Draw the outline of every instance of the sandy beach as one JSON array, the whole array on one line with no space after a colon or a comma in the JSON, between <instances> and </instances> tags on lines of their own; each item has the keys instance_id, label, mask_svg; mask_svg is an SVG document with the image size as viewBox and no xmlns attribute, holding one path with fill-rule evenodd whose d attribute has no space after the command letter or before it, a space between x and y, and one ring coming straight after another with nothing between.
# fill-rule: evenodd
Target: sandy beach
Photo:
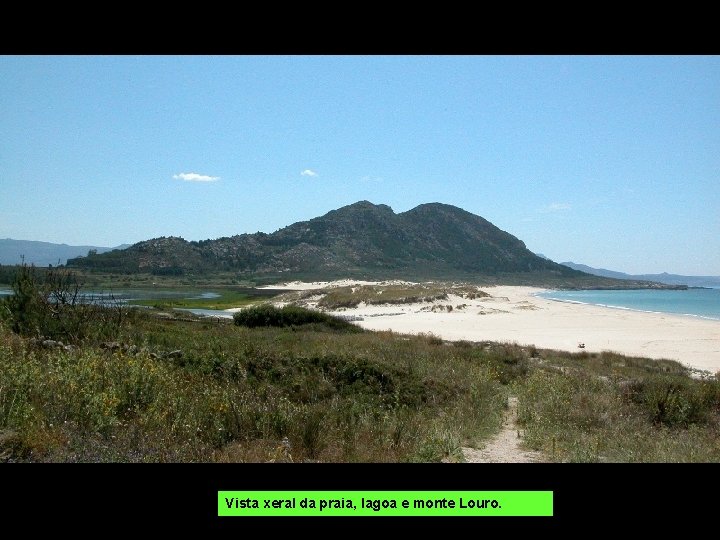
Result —
<instances>
[{"instance_id":1,"label":"sandy beach","mask_svg":"<svg viewBox=\"0 0 720 540\"><path fill-rule=\"evenodd\" d=\"M720 371L720 322L687 316L641 312L548 300L533 295L545 289L517 286L482 287L492 298L468 299L451 295L449 299L428 303L359 306L330 312L339 315L360 317L359 326L374 330L390 330L406 334L432 333L447 340L496 341L576 352L583 350L590 352L614 351L622 354L660 359L677 360L690 367L715 373ZM332 286L362 285L372 283L347 280L337 282L289 283L271 287L299 290L317 289ZM449 304L453 306L452 312L432 308ZM584 349L578 347L582 342Z\"/></svg>"}]
</instances>

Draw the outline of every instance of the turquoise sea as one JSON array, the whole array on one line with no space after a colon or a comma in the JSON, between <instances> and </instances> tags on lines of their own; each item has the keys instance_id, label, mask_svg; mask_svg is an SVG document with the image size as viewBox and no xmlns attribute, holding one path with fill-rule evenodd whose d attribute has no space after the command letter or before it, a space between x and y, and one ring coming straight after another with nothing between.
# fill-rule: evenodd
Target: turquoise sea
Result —
<instances>
[{"instance_id":1,"label":"turquoise sea","mask_svg":"<svg viewBox=\"0 0 720 540\"><path fill-rule=\"evenodd\" d=\"M536 295L544 298L567 302L596 305L615 308L649 312L667 313L692 316L709 319L720 320L720 289L655 290L647 289L640 290L597 290L565 291L547 291Z\"/></svg>"}]
</instances>

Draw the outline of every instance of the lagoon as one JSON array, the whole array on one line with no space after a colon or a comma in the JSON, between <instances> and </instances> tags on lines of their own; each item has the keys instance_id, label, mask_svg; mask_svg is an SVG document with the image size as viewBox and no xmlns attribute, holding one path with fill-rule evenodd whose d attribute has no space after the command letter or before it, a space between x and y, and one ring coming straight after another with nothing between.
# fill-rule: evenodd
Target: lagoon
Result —
<instances>
[{"instance_id":1,"label":"lagoon","mask_svg":"<svg viewBox=\"0 0 720 540\"><path fill-rule=\"evenodd\" d=\"M160 305L165 301L180 300L209 300L220 298L222 294L212 291L204 291L196 289L166 289L114 289L109 291L89 290L81 293L80 297L88 301L109 306L131 306L136 301L157 300ZM232 319L233 313L221 309L187 308L168 306L166 308L172 310L185 311L202 316L227 318ZM243 288L233 290L245 294L266 298L288 291L282 290ZM1 287L0 292L0 297L13 295L13 290L8 287Z\"/></svg>"}]
</instances>

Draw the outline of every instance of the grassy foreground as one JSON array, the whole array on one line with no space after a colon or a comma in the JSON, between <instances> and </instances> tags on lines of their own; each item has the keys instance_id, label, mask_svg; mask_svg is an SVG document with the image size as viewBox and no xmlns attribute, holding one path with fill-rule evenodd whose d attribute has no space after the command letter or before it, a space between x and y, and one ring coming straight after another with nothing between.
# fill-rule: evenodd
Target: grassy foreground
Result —
<instances>
[{"instance_id":1,"label":"grassy foreground","mask_svg":"<svg viewBox=\"0 0 720 540\"><path fill-rule=\"evenodd\" d=\"M524 427L525 442L530 448L542 450L554 461L596 462L720 462L720 380L717 375L700 379L690 377L687 369L677 362L626 357L611 353L592 354L584 353L571 354L547 353L547 359L514 384L519 399L518 420Z\"/></svg>"},{"instance_id":2,"label":"grassy foreground","mask_svg":"<svg viewBox=\"0 0 720 540\"><path fill-rule=\"evenodd\" d=\"M0 430L4 433L0 449L5 459L39 461L345 461L438 461L444 458L459 459L460 443L482 439L498 427L505 400L505 388L500 380L513 370L502 361L484 362L464 348L446 347L437 338L406 339L395 334L346 333L321 326L250 329L229 324L161 320L144 313L133 314L113 344L47 348L0 328Z\"/></svg>"}]
</instances>

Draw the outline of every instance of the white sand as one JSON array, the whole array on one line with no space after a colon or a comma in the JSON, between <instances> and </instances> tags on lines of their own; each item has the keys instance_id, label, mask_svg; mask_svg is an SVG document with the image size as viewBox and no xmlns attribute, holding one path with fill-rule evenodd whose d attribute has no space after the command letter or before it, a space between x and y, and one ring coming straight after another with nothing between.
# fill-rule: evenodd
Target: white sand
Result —
<instances>
[{"instance_id":1,"label":"white sand","mask_svg":"<svg viewBox=\"0 0 720 540\"><path fill-rule=\"evenodd\" d=\"M614 351L622 354L659 359L663 358L677 360L690 367L715 373L720 371L720 321L707 320L689 316L649 313L548 300L532 295L544 289L531 287L509 286L482 287L492 298L467 299L450 295L450 299L433 303L398 305L373 305L331 312L338 315L364 317L357 324L365 328L375 330L390 330L406 334L431 333L448 340L496 341L576 352L583 350L591 352ZM338 282L294 283L270 287L305 290L334 286L373 284L369 282L344 280ZM454 308L452 312L429 311L430 307L451 304ZM585 344L584 350L577 346L581 343ZM467 304L462 310L456 306Z\"/></svg>"},{"instance_id":2,"label":"white sand","mask_svg":"<svg viewBox=\"0 0 720 540\"><path fill-rule=\"evenodd\" d=\"M367 281L347 279L342 280L310 282L293 281L275 285L271 285L256 287L259 289L310 290L326 288L332 288L361 285L383 285L406 284L414 284L411 282L398 280L378 281Z\"/></svg>"},{"instance_id":3,"label":"white sand","mask_svg":"<svg viewBox=\"0 0 720 540\"><path fill-rule=\"evenodd\" d=\"M396 280L383 281L379 282L375 281L364 281L360 280L342 279L344 280L308 282L294 281L274 285L260 286L255 288L260 289L286 290L291 291L302 291L319 289L334 288L350 286L375 285L415 284L412 282ZM225 309L224 311L230 313L241 311L245 307L238 307ZM278 307L284 303L277 303Z\"/></svg>"}]
</instances>

